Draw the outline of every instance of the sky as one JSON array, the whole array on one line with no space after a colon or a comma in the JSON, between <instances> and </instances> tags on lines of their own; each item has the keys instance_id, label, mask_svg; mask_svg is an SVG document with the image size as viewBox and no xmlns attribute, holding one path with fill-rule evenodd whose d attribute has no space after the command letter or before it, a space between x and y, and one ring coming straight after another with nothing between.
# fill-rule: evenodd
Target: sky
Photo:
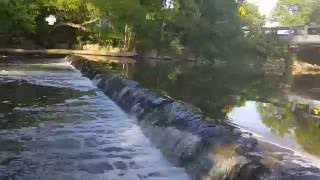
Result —
<instances>
[{"instance_id":1,"label":"sky","mask_svg":"<svg viewBox=\"0 0 320 180\"><path fill-rule=\"evenodd\" d=\"M266 15L266 17L270 17L271 13L273 9L277 4L278 0L248 0L248 2L253 3L257 5L259 9L259 12L264 15Z\"/></svg>"}]
</instances>

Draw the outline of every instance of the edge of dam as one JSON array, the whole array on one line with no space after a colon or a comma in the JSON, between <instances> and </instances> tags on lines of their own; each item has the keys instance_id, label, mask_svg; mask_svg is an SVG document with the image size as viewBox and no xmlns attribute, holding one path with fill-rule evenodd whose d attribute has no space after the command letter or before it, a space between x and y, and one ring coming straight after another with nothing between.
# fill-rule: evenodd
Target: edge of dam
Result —
<instances>
[{"instance_id":1,"label":"edge of dam","mask_svg":"<svg viewBox=\"0 0 320 180\"><path fill-rule=\"evenodd\" d=\"M195 180L216 180L220 179L237 180L276 179L304 179L298 172L305 171L315 171L319 172L319 170L300 166L295 167L275 166L266 163L265 157L261 153L261 148L257 139L235 127L227 125L205 116L200 109L184 102L179 101L169 97L158 94L150 90L144 88L137 82L127 79L119 74L98 67L99 62L89 61L82 57L74 56L69 56L65 58L85 76L94 81L99 89L100 89L130 115L136 117L138 123L147 136L174 165L184 167L191 178Z\"/></svg>"}]
</instances>

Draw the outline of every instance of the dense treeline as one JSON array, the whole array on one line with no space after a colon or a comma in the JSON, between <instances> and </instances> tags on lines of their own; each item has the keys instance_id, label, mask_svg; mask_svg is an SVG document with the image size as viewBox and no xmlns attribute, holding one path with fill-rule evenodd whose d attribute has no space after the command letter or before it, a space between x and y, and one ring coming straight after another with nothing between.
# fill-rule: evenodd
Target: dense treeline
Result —
<instances>
[{"instance_id":1,"label":"dense treeline","mask_svg":"<svg viewBox=\"0 0 320 180\"><path fill-rule=\"evenodd\" d=\"M247 40L244 39L244 35L241 27L247 26L256 32L264 23L264 18L258 14L257 8L249 4L245 4L248 8L247 16L241 17L237 14L240 4L234 1L218 0L17 0L13 1L9 0L2 0L0 3L0 21L1 25L0 30L1 35L22 35L37 41L43 47L50 47L55 43L60 41L80 45L87 43L97 43L106 46L120 47L129 50L135 49L140 52L150 52L154 49L157 53L174 55L202 60L211 60L215 58L227 55L231 55L235 56L236 50L240 51L245 50ZM48 26L45 18L51 14L57 16L57 23L53 26ZM253 33L247 37L254 39L260 36Z\"/></svg>"},{"instance_id":2,"label":"dense treeline","mask_svg":"<svg viewBox=\"0 0 320 180\"><path fill-rule=\"evenodd\" d=\"M318 0L279 0L278 6L277 7L274 12L273 16L274 20L280 22L281 25L290 26L299 26L309 24L320 24L320 1Z\"/></svg>"}]
</instances>

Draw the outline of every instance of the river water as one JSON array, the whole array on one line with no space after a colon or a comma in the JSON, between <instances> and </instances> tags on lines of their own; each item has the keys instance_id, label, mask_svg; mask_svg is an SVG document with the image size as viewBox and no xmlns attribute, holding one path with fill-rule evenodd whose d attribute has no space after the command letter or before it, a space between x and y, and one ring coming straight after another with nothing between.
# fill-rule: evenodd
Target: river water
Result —
<instances>
[{"instance_id":1,"label":"river water","mask_svg":"<svg viewBox=\"0 0 320 180\"><path fill-rule=\"evenodd\" d=\"M60 59L47 60L43 59L24 62L17 60L1 65L0 80L0 179L47 180L86 180L91 179L100 180L133 180L137 179L172 180L184 180L189 179L183 169L171 165L143 134L133 118L124 113L118 106L93 85L91 81L84 77L68 63Z\"/></svg>"},{"instance_id":2,"label":"river water","mask_svg":"<svg viewBox=\"0 0 320 180\"><path fill-rule=\"evenodd\" d=\"M293 77L292 87L282 92L280 97L278 96L269 97L270 101L255 101L249 100L240 106L235 106L227 115L228 119L234 124L244 129L257 135L260 139L277 145L292 151L297 155L302 157L306 162L303 163L320 167L320 114L316 115L312 112L312 108L320 108L320 75L305 75Z\"/></svg>"},{"instance_id":3,"label":"river water","mask_svg":"<svg viewBox=\"0 0 320 180\"><path fill-rule=\"evenodd\" d=\"M283 77L270 77L262 75L260 72L256 72L254 68L221 66L212 67L204 65L196 65L192 63L166 62L159 62L136 65L129 74L129 77L139 82L145 87L149 88L164 94L189 103L201 108L204 113L214 119L220 120L220 122L234 126L240 127L243 131L251 133L263 142L270 143L280 148L271 148L270 151L276 151L271 155L273 159L279 163L299 164L303 166L312 167L320 167L320 116L311 113L313 108L320 108L320 75L290 75Z\"/></svg>"}]
</instances>

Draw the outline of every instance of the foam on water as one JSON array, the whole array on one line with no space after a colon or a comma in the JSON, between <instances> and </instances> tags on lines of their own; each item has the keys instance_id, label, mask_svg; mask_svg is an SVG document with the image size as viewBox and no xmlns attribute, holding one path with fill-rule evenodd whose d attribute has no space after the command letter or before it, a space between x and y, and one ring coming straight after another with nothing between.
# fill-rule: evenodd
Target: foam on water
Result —
<instances>
[{"instance_id":1,"label":"foam on water","mask_svg":"<svg viewBox=\"0 0 320 180\"><path fill-rule=\"evenodd\" d=\"M144 135L134 119L129 118L118 106L94 86L91 81L83 77L79 72L75 70L66 62L62 62L57 64L43 64L40 66L59 66L60 71L52 71L39 69L27 70L21 65L14 67L14 65L7 69L3 67L0 76L7 76L11 78L23 79L29 82L46 86L64 87L82 91L94 91L89 95L86 94L78 98L69 99L59 103L42 106L22 107L18 107L14 108L13 113L30 113L41 122L38 127L27 127L14 130L0 130L1 137L0 144L8 141L15 142L21 147L17 152L10 149L0 150L0 161L8 159L5 166L0 166L0 179L7 176L25 179L46 179L50 180L81 179L92 179L133 180L137 179L168 180L184 180L189 179L185 172L182 168L175 167L166 160L161 153Z\"/></svg>"}]
</instances>

